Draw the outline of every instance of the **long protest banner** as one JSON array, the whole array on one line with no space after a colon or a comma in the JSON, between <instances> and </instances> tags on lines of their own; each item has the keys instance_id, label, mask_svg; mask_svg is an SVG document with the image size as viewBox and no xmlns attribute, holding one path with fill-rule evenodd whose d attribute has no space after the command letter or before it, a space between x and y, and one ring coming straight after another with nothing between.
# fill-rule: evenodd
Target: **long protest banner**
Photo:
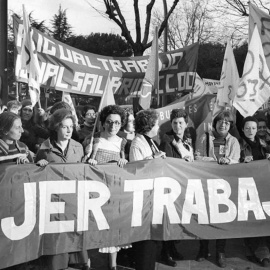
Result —
<instances>
[{"instance_id":1,"label":"long protest banner","mask_svg":"<svg viewBox=\"0 0 270 270\"><path fill-rule=\"evenodd\" d=\"M52 254L119 245L147 239L162 240L185 239L210 239L270 236L270 184L269 180L270 164L269 160L255 161L250 163L221 166L214 162L197 162L189 163L179 159L167 158L128 163L123 169L114 164L106 164L95 167L85 164L51 164L43 169L32 164L18 165L0 165L0 172L0 269L35 259L42 255Z\"/></svg>"},{"instance_id":2,"label":"long protest banner","mask_svg":"<svg viewBox=\"0 0 270 270\"><path fill-rule=\"evenodd\" d=\"M134 57L110 57L93 54L80 50L58 41L34 29L33 39L36 45L41 72L40 80L41 86L47 86L47 82L52 78L50 87L57 90L86 95L101 96L105 87L109 72L111 72L111 86L113 91L116 96L126 97L139 96L141 87L148 61L148 56ZM160 95L174 93L175 91L192 90L195 79L199 44L195 44L173 51L159 54L159 91ZM21 69L21 51L23 26L18 18L14 15L14 25L16 66L15 73L17 81L26 82L26 72Z\"/></svg>"}]
</instances>

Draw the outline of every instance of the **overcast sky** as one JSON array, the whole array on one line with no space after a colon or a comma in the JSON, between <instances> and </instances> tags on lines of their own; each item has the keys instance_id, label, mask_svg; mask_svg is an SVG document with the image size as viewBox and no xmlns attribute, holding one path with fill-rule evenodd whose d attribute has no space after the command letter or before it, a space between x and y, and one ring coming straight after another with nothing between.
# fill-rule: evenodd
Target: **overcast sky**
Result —
<instances>
[{"instance_id":1,"label":"overcast sky","mask_svg":"<svg viewBox=\"0 0 270 270\"><path fill-rule=\"evenodd\" d=\"M98 32L120 34L120 28L113 22L103 17L88 4L90 3L100 10L105 10L101 0L8 0L8 9L22 16L22 6L24 3L27 13L33 12L32 14L33 18L39 21L45 20L46 26L49 26L53 15L58 13L59 6L61 3L62 9L67 9L66 12L69 24L73 27L72 32L78 35L80 34L87 35L93 32ZM127 22L130 27L131 31L135 29L132 24L134 20L133 13L133 0L120 0L121 4L120 7L124 12ZM140 11L142 18L142 26L144 26L143 15L145 12L145 5L150 1L144 0L140 4ZM156 3L154 7L163 10L163 0L156 0ZM167 0L169 9L173 0Z\"/></svg>"}]
</instances>

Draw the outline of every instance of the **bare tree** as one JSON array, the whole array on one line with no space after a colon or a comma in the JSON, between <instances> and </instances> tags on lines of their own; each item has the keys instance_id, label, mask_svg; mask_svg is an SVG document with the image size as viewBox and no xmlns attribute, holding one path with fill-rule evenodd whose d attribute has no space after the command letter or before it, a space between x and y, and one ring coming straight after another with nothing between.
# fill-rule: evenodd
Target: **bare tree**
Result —
<instances>
[{"instance_id":1,"label":"bare tree","mask_svg":"<svg viewBox=\"0 0 270 270\"><path fill-rule=\"evenodd\" d=\"M221 24L224 30L224 35L231 38L232 42L236 45L243 42L247 41L248 37L248 27L249 5L249 0L216 0L216 5L213 9L218 15L218 17L222 18ZM259 8L266 12L270 14L270 4L269 0L254 0L250 2Z\"/></svg>"},{"instance_id":2,"label":"bare tree","mask_svg":"<svg viewBox=\"0 0 270 270\"><path fill-rule=\"evenodd\" d=\"M168 46L169 50L174 50L181 47L189 45L195 42L203 43L213 39L214 37L214 30L213 17L209 9L209 0L193 0L189 1L185 1L182 5L177 7L174 12L169 19L168 26ZM154 20L153 24L160 25L162 21L162 15L159 10L155 10L154 15Z\"/></svg>"},{"instance_id":3,"label":"bare tree","mask_svg":"<svg viewBox=\"0 0 270 270\"><path fill-rule=\"evenodd\" d=\"M127 23L123 10L121 9L120 0L100 0L103 2L105 9L105 13L95 8L93 4L93 1L89 1L89 5L98 11L101 15L106 16L113 21L119 26L121 30L121 34L126 40L130 45L133 51L135 56L142 55L145 50L151 46L152 42L148 42L150 32L152 13L154 5L157 0L149 0L149 3L145 7L145 14L146 16L144 29L144 33L142 33L142 27L141 23L142 19L140 15L141 8L139 8L139 0L133 0L133 10L135 17L135 28L136 36L135 41L133 38ZM158 36L160 36L167 24L169 18L178 4L179 0L174 0L166 16L162 21L158 32Z\"/></svg>"}]
</instances>

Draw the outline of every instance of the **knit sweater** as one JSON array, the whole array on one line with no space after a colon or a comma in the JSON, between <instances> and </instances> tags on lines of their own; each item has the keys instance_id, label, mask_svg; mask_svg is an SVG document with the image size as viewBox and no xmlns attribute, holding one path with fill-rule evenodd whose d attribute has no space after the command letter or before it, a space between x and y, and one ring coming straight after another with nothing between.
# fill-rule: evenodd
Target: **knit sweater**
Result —
<instances>
[{"instance_id":1,"label":"knit sweater","mask_svg":"<svg viewBox=\"0 0 270 270\"><path fill-rule=\"evenodd\" d=\"M196 148L195 155L198 157L202 157L202 160L209 161L217 161L217 158L214 153L214 144L213 142L215 138L213 134L209 132L209 142L207 142L208 135L204 134L197 140L196 144ZM229 132L225 138L225 157L229 159L230 160L229 164L232 164L239 163L240 155L240 146L238 140L233 136L232 136ZM207 150L207 146L209 147L208 152ZM209 156L206 154L209 153Z\"/></svg>"},{"instance_id":2,"label":"knit sweater","mask_svg":"<svg viewBox=\"0 0 270 270\"><path fill-rule=\"evenodd\" d=\"M153 152L149 144L143 135L139 134L137 134L135 138L133 140L130 147L129 157L129 161L135 161L147 159L153 159Z\"/></svg>"},{"instance_id":3,"label":"knit sweater","mask_svg":"<svg viewBox=\"0 0 270 270\"><path fill-rule=\"evenodd\" d=\"M23 143L19 141L15 141L13 146L12 147L4 142L1 138L0 140L0 164L5 163L16 163L17 159L18 158L23 156L28 158L29 162L33 162L33 160L29 150L27 146Z\"/></svg>"}]
</instances>

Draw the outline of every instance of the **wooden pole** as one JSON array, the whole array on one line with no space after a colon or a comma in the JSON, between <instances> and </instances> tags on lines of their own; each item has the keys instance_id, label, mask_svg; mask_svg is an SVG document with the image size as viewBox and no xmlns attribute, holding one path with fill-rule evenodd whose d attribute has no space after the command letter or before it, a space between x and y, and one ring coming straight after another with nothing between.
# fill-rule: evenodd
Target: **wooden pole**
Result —
<instances>
[{"instance_id":1,"label":"wooden pole","mask_svg":"<svg viewBox=\"0 0 270 270\"><path fill-rule=\"evenodd\" d=\"M8 26L7 21L7 14L8 10L7 5L7 0L0 0L0 52L0 60L1 58L0 65L0 75L1 79L0 92L0 97L2 101L3 104L6 104L8 100L8 96L7 69L7 43L8 39L7 30Z\"/></svg>"}]
</instances>

